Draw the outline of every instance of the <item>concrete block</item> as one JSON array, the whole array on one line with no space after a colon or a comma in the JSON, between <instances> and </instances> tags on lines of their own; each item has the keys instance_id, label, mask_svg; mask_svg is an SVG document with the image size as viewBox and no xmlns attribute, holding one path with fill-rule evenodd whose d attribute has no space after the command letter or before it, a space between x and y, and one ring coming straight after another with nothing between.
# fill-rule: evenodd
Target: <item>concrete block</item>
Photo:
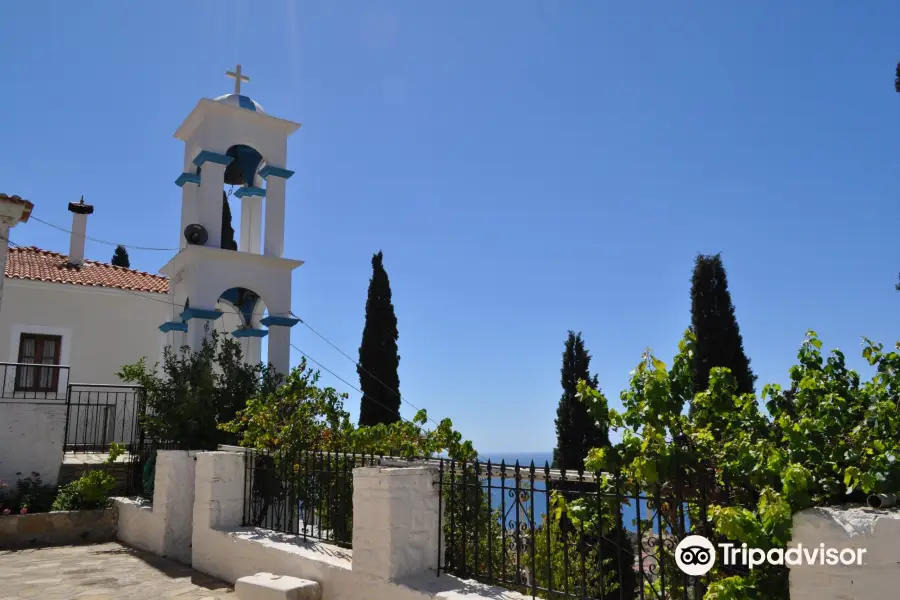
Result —
<instances>
[{"instance_id":1,"label":"concrete block","mask_svg":"<svg viewBox=\"0 0 900 600\"><path fill-rule=\"evenodd\" d=\"M289 576L280 576L269 573L257 573L257 574L240 578L236 581L235 590L238 600L321 600L321 587L317 582Z\"/></svg>"}]
</instances>

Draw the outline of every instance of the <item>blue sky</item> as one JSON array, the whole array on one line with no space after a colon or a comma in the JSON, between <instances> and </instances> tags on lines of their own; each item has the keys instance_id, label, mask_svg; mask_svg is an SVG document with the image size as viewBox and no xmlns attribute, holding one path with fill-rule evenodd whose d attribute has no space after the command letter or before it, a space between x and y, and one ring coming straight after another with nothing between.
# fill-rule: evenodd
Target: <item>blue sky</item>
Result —
<instances>
[{"instance_id":1,"label":"blue sky","mask_svg":"<svg viewBox=\"0 0 900 600\"><path fill-rule=\"evenodd\" d=\"M384 250L399 321L402 395L437 418L447 416L482 451L544 451L553 447L561 352L567 329L583 330L603 390L615 401L645 346L669 361L689 319L689 282L694 254L722 252L745 344L760 382L784 382L806 328L818 329L827 347L843 348L857 367L861 335L896 341L900 295L893 289L900 263L894 240L900 216L900 101L891 83L898 52L900 5L868 2L864 10L840 2L800 3L425 2L161 1L150 3L73 3L32 1L0 5L5 51L0 59L1 189L33 200L37 217L69 227L66 203L83 195L97 209L88 222L88 235L137 245L175 247L179 239L181 143L171 136L199 99L232 91L223 71L240 62L253 80L243 88L271 114L303 123L289 144L287 255L308 261L294 276L294 311L352 357L360 341L372 252ZM356 386L355 365L299 325L292 341ZM35 221L13 230L14 242L67 252L67 236ZM169 253L131 251L132 266L156 273ZM113 248L88 242L87 257L108 261ZM356 415L359 396L353 392L347 407ZM326 373L322 381L348 388Z\"/></svg>"}]
</instances>

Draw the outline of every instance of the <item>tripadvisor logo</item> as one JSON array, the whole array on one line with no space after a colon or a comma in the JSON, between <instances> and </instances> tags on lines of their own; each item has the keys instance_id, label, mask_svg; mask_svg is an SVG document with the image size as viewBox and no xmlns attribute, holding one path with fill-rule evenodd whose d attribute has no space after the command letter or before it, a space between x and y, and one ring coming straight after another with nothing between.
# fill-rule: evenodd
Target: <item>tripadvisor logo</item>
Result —
<instances>
[{"instance_id":1,"label":"tripadvisor logo","mask_svg":"<svg viewBox=\"0 0 900 600\"><path fill-rule=\"evenodd\" d=\"M716 553L713 544L703 536L691 535L682 539L676 548L675 557L677 566L685 573L692 576L702 576L709 572L715 563Z\"/></svg>"},{"instance_id":2,"label":"tripadvisor logo","mask_svg":"<svg viewBox=\"0 0 900 600\"><path fill-rule=\"evenodd\" d=\"M824 544L810 548L799 544L795 547L786 549L774 548L767 551L759 548L749 548L746 543L739 546L732 543L718 543L719 553L716 552L716 547L704 536L690 535L681 540L675 551L675 560L678 567L685 573L692 576L702 576L709 572L715 564L718 554L724 566L744 565L750 569L766 564L779 566L818 565L826 566L851 565L859 566L863 564L863 557L867 550L858 548L826 548Z\"/></svg>"}]
</instances>

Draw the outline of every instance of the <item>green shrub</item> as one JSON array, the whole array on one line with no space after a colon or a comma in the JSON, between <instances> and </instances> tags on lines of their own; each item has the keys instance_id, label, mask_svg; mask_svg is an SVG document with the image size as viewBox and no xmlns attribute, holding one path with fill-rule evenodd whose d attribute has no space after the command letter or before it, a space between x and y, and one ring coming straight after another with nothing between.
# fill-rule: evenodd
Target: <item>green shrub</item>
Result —
<instances>
[{"instance_id":1,"label":"green shrub","mask_svg":"<svg viewBox=\"0 0 900 600\"><path fill-rule=\"evenodd\" d=\"M624 412L610 410L606 397L581 381L578 390L592 417L622 432L619 444L590 451L585 467L623 474L622 490L633 497L643 490L653 490L658 494L677 494L688 503L688 519L699 534L766 550L788 546L792 538L792 515L810 507L864 502L869 494L894 493L900 486L900 343L892 351L864 338L862 356L875 371L867 381L849 367L839 349L825 355L818 334L809 330L790 372L790 389L784 390L778 385L763 386L760 401L752 393L741 394L738 380L727 368L711 368L708 389L694 395L691 369L695 343L694 334L688 330L670 369L648 351L631 375L630 387L620 395ZM693 591L708 600L785 600L789 598L789 572L782 566L764 565L755 569L733 569L717 564ZM670 585L667 598L688 594L680 583L673 550L663 545L658 550L659 571ZM644 580L644 597L663 597L656 581Z\"/></svg>"},{"instance_id":2,"label":"green shrub","mask_svg":"<svg viewBox=\"0 0 900 600\"><path fill-rule=\"evenodd\" d=\"M52 510L57 511L88 510L96 509L105 507L116 484L116 479L105 470L90 470L77 480L61 487L52 506ZM114 463L117 458L123 454L125 450L123 444L111 444L109 455L104 466L108 466Z\"/></svg>"},{"instance_id":3,"label":"green shrub","mask_svg":"<svg viewBox=\"0 0 900 600\"><path fill-rule=\"evenodd\" d=\"M140 417L140 423L148 439L168 442L170 449L214 450L221 444L235 444L236 436L218 425L232 421L238 411L245 408L248 398L273 392L283 378L267 365L245 363L240 343L213 330L204 340L200 349L195 351L186 346L178 349L166 345L161 363L150 364L143 358L136 363L123 366L118 375L123 381L141 386L143 399L146 403L146 412Z\"/></svg>"},{"instance_id":4,"label":"green shrub","mask_svg":"<svg viewBox=\"0 0 900 600\"><path fill-rule=\"evenodd\" d=\"M51 508L55 511L88 510L102 508L106 505L116 483L115 478L107 472L102 470L91 470L77 480L61 488Z\"/></svg>"}]
</instances>

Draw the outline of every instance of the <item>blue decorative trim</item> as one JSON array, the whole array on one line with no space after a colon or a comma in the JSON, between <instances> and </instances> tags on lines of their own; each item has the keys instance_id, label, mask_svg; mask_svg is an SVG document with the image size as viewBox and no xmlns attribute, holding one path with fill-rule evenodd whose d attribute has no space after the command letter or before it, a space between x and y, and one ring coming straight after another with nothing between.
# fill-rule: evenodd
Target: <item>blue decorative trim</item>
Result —
<instances>
[{"instance_id":1,"label":"blue decorative trim","mask_svg":"<svg viewBox=\"0 0 900 600\"><path fill-rule=\"evenodd\" d=\"M200 167L206 162L211 162L227 166L233 161L233 158L223 154L219 154L211 151L203 150L192 161L194 165Z\"/></svg>"},{"instance_id":2,"label":"blue decorative trim","mask_svg":"<svg viewBox=\"0 0 900 600\"><path fill-rule=\"evenodd\" d=\"M283 178L284 179L289 179L295 172L281 167L267 165L258 172L261 178L266 179L270 175Z\"/></svg>"},{"instance_id":3,"label":"blue decorative trim","mask_svg":"<svg viewBox=\"0 0 900 600\"><path fill-rule=\"evenodd\" d=\"M183 187L187 183L191 183L199 185L201 181L200 175L198 174L188 173L184 172L178 177L175 182L179 187Z\"/></svg>"},{"instance_id":4,"label":"blue decorative trim","mask_svg":"<svg viewBox=\"0 0 900 600\"><path fill-rule=\"evenodd\" d=\"M168 321L159 326L159 331L166 333L172 331L178 331L187 332L188 328L187 324L183 322L173 321Z\"/></svg>"},{"instance_id":5,"label":"blue decorative trim","mask_svg":"<svg viewBox=\"0 0 900 600\"><path fill-rule=\"evenodd\" d=\"M246 96L242 95L238 95L238 99L239 105L242 108L256 112L256 105L254 101L250 98Z\"/></svg>"},{"instance_id":6,"label":"blue decorative trim","mask_svg":"<svg viewBox=\"0 0 900 600\"><path fill-rule=\"evenodd\" d=\"M238 198L242 198L246 196L255 196L266 197L266 190L262 188L254 187L240 187L233 195Z\"/></svg>"},{"instance_id":7,"label":"blue decorative trim","mask_svg":"<svg viewBox=\"0 0 900 600\"><path fill-rule=\"evenodd\" d=\"M240 328L232 332L232 336L236 338L262 338L267 336L268 332L267 330L251 328Z\"/></svg>"},{"instance_id":8,"label":"blue decorative trim","mask_svg":"<svg viewBox=\"0 0 900 600\"><path fill-rule=\"evenodd\" d=\"M270 315L260 320L261 324L267 327L278 326L292 327L301 321L297 318Z\"/></svg>"},{"instance_id":9,"label":"blue decorative trim","mask_svg":"<svg viewBox=\"0 0 900 600\"><path fill-rule=\"evenodd\" d=\"M217 310L212 310L189 307L184 310L179 316L183 321L188 321L194 318L208 320L217 320L224 312Z\"/></svg>"},{"instance_id":10,"label":"blue decorative trim","mask_svg":"<svg viewBox=\"0 0 900 600\"><path fill-rule=\"evenodd\" d=\"M260 301L260 297L249 289L235 287L223 292L220 298L229 302L236 307L243 318L243 323L248 326L252 321L253 315L255 308Z\"/></svg>"}]
</instances>

